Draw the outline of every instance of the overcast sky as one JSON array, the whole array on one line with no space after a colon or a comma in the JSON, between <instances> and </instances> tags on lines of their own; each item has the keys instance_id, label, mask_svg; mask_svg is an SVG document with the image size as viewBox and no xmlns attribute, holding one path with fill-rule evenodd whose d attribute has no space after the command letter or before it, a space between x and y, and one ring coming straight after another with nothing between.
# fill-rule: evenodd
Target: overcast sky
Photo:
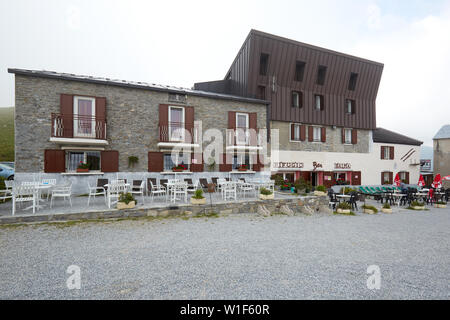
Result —
<instances>
[{"instance_id":1,"label":"overcast sky","mask_svg":"<svg viewBox=\"0 0 450 320\"><path fill-rule=\"evenodd\" d=\"M431 145L433 136L441 126L450 122L450 1L432 0L378 1L374 0L296 1L211 1L122 1L0 0L0 107L14 106L14 76L6 72L8 67L47 70L189 87L195 82L222 79L251 28L380 62L385 65L377 101L377 125L423 141L427 145Z\"/></svg>"}]
</instances>

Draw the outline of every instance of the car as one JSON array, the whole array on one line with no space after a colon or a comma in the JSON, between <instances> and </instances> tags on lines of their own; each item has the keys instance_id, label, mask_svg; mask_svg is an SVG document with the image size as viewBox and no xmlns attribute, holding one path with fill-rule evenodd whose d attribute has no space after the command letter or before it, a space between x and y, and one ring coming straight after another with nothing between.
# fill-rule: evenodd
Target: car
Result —
<instances>
[{"instance_id":1,"label":"car","mask_svg":"<svg viewBox=\"0 0 450 320\"><path fill-rule=\"evenodd\" d=\"M13 180L14 178L14 168L11 167L5 164L0 164L0 177L5 179L8 180Z\"/></svg>"},{"instance_id":2,"label":"car","mask_svg":"<svg viewBox=\"0 0 450 320\"><path fill-rule=\"evenodd\" d=\"M0 164L3 164L8 166L14 169L15 167L15 163L13 162L0 162Z\"/></svg>"}]
</instances>

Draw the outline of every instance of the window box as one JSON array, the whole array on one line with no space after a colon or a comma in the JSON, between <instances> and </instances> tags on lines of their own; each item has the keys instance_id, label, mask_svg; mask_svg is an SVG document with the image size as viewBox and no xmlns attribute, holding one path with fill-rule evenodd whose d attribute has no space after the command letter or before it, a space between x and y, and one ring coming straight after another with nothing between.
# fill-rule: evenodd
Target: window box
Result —
<instances>
[{"instance_id":1,"label":"window box","mask_svg":"<svg viewBox=\"0 0 450 320\"><path fill-rule=\"evenodd\" d=\"M89 169L87 168L77 168L76 171L78 173L84 173L89 172Z\"/></svg>"},{"instance_id":2,"label":"window box","mask_svg":"<svg viewBox=\"0 0 450 320\"><path fill-rule=\"evenodd\" d=\"M118 210L127 209L131 209L135 207L136 203L135 201L132 201L127 204L124 202L117 202L117 208Z\"/></svg>"}]
</instances>

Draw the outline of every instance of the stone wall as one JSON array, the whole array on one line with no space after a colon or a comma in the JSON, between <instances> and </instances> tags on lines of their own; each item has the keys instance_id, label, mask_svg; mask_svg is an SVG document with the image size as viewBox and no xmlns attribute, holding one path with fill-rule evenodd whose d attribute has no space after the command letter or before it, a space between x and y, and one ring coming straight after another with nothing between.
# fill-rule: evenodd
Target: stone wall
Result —
<instances>
[{"instance_id":1,"label":"stone wall","mask_svg":"<svg viewBox=\"0 0 450 320\"><path fill-rule=\"evenodd\" d=\"M51 113L60 113L60 93L106 97L107 137L109 144L105 150L119 150L119 171L144 172L149 168L147 163L148 151L158 151L157 145L158 141L159 103L168 104L168 93L141 89L127 88L74 81L51 79L20 75L15 75L15 167L17 173L29 173L44 172L44 149L58 149L59 145L49 141L51 134ZM257 128L266 128L266 105L260 104L194 96L187 96L187 106L194 106L195 120L202 120L203 131L212 128L219 128L224 134L228 124L228 111L257 112ZM140 161L132 168L128 168L128 156L137 156Z\"/></svg>"},{"instance_id":2,"label":"stone wall","mask_svg":"<svg viewBox=\"0 0 450 320\"><path fill-rule=\"evenodd\" d=\"M450 139L437 139L433 141L434 156L433 159L433 170L435 175L439 173L442 177L450 175ZM450 181L443 181L443 186L450 189Z\"/></svg>"},{"instance_id":3,"label":"stone wall","mask_svg":"<svg viewBox=\"0 0 450 320\"><path fill-rule=\"evenodd\" d=\"M371 131L367 130L358 129L357 134L357 144L352 145L342 144L342 128L338 128L334 129L330 126L326 126L326 142L308 142L308 128L306 128L306 141L290 141L290 122L275 121L271 121L271 130L279 130L279 149L282 150L305 151L322 152L360 153L367 153L370 151Z\"/></svg>"}]
</instances>

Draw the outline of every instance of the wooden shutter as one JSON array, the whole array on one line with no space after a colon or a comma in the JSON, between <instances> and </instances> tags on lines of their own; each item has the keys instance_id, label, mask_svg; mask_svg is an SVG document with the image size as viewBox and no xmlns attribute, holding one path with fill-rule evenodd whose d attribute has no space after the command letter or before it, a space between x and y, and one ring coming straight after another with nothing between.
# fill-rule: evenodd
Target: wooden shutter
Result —
<instances>
[{"instance_id":1,"label":"wooden shutter","mask_svg":"<svg viewBox=\"0 0 450 320\"><path fill-rule=\"evenodd\" d=\"M310 126L308 128L308 141L311 142L313 141L313 128L314 127Z\"/></svg>"},{"instance_id":2,"label":"wooden shutter","mask_svg":"<svg viewBox=\"0 0 450 320\"><path fill-rule=\"evenodd\" d=\"M406 184L409 184L410 183L409 178L409 172L405 172L405 176Z\"/></svg>"},{"instance_id":3,"label":"wooden shutter","mask_svg":"<svg viewBox=\"0 0 450 320\"><path fill-rule=\"evenodd\" d=\"M324 110L324 96L322 95L320 95L320 110Z\"/></svg>"},{"instance_id":4,"label":"wooden shutter","mask_svg":"<svg viewBox=\"0 0 450 320\"><path fill-rule=\"evenodd\" d=\"M222 161L223 162L219 164L219 171L221 172L225 172L232 171L232 161L231 154L223 154L221 155Z\"/></svg>"},{"instance_id":5,"label":"wooden shutter","mask_svg":"<svg viewBox=\"0 0 450 320\"><path fill-rule=\"evenodd\" d=\"M300 128L300 141L305 141L306 139L306 127L305 125L301 125Z\"/></svg>"},{"instance_id":6,"label":"wooden shutter","mask_svg":"<svg viewBox=\"0 0 450 320\"><path fill-rule=\"evenodd\" d=\"M352 144L357 144L357 131L356 129L352 129L351 140Z\"/></svg>"},{"instance_id":7,"label":"wooden shutter","mask_svg":"<svg viewBox=\"0 0 450 320\"><path fill-rule=\"evenodd\" d=\"M54 173L65 172L65 151L63 150L45 150L44 155L44 172L49 173Z\"/></svg>"},{"instance_id":8,"label":"wooden shutter","mask_svg":"<svg viewBox=\"0 0 450 320\"><path fill-rule=\"evenodd\" d=\"M351 184L354 185L361 185L361 171L353 171L351 174Z\"/></svg>"},{"instance_id":9,"label":"wooden shutter","mask_svg":"<svg viewBox=\"0 0 450 320\"><path fill-rule=\"evenodd\" d=\"M192 172L203 172L203 155L201 154L196 154L192 153L191 156L191 164L190 168ZM194 159L197 159L197 163L194 163Z\"/></svg>"},{"instance_id":10,"label":"wooden shutter","mask_svg":"<svg viewBox=\"0 0 450 320\"><path fill-rule=\"evenodd\" d=\"M380 149L381 153L380 151L380 159L383 159L384 151L384 146L381 146Z\"/></svg>"},{"instance_id":11,"label":"wooden shutter","mask_svg":"<svg viewBox=\"0 0 450 320\"><path fill-rule=\"evenodd\" d=\"M356 112L356 104L355 100L351 100L351 114L355 114Z\"/></svg>"},{"instance_id":12,"label":"wooden shutter","mask_svg":"<svg viewBox=\"0 0 450 320\"><path fill-rule=\"evenodd\" d=\"M385 184L384 183L384 172L381 172L381 185Z\"/></svg>"},{"instance_id":13,"label":"wooden shutter","mask_svg":"<svg viewBox=\"0 0 450 320\"><path fill-rule=\"evenodd\" d=\"M342 144L345 144L345 130L346 129L342 128L341 133L341 140Z\"/></svg>"},{"instance_id":14,"label":"wooden shutter","mask_svg":"<svg viewBox=\"0 0 450 320\"><path fill-rule=\"evenodd\" d=\"M323 127L321 129L321 142L326 142L326 129L327 128Z\"/></svg>"},{"instance_id":15,"label":"wooden shutter","mask_svg":"<svg viewBox=\"0 0 450 320\"><path fill-rule=\"evenodd\" d=\"M303 92L299 91L298 93L299 97L299 108L302 108L303 106Z\"/></svg>"},{"instance_id":16,"label":"wooden shutter","mask_svg":"<svg viewBox=\"0 0 450 320\"><path fill-rule=\"evenodd\" d=\"M291 140L295 140L295 124L291 124L291 131L290 129Z\"/></svg>"},{"instance_id":17,"label":"wooden shutter","mask_svg":"<svg viewBox=\"0 0 450 320\"><path fill-rule=\"evenodd\" d=\"M188 106L190 107L185 107L185 129L188 133L185 134L185 142L188 143L193 143L193 139L194 117L194 107Z\"/></svg>"},{"instance_id":18,"label":"wooden shutter","mask_svg":"<svg viewBox=\"0 0 450 320\"><path fill-rule=\"evenodd\" d=\"M249 128L251 129L249 133L250 133L250 145L253 146L257 146L257 113L249 113Z\"/></svg>"},{"instance_id":19,"label":"wooden shutter","mask_svg":"<svg viewBox=\"0 0 450 320\"><path fill-rule=\"evenodd\" d=\"M60 113L62 114L63 122L63 137L66 138L72 138L73 136L73 109L74 111L73 102L73 95L65 94L61 94L60 97Z\"/></svg>"},{"instance_id":20,"label":"wooden shutter","mask_svg":"<svg viewBox=\"0 0 450 320\"><path fill-rule=\"evenodd\" d=\"M393 182L393 172L389 172L389 184L392 184Z\"/></svg>"},{"instance_id":21,"label":"wooden shutter","mask_svg":"<svg viewBox=\"0 0 450 320\"><path fill-rule=\"evenodd\" d=\"M118 151L113 150L110 150L106 151L102 151L101 154L101 168L102 172L118 172L119 170L119 155Z\"/></svg>"},{"instance_id":22,"label":"wooden shutter","mask_svg":"<svg viewBox=\"0 0 450 320\"><path fill-rule=\"evenodd\" d=\"M148 152L148 171L151 172L163 172L164 170L164 153L160 152Z\"/></svg>"},{"instance_id":23,"label":"wooden shutter","mask_svg":"<svg viewBox=\"0 0 450 320\"><path fill-rule=\"evenodd\" d=\"M159 135L160 141L169 141L168 117L168 105L166 104L160 104L159 107Z\"/></svg>"},{"instance_id":24,"label":"wooden shutter","mask_svg":"<svg viewBox=\"0 0 450 320\"><path fill-rule=\"evenodd\" d=\"M106 139L106 98L102 97L96 97L95 102L95 114L96 118L95 120L96 126L95 130L97 139Z\"/></svg>"},{"instance_id":25,"label":"wooden shutter","mask_svg":"<svg viewBox=\"0 0 450 320\"><path fill-rule=\"evenodd\" d=\"M394 147L389 147L389 155L391 160L395 159L394 158Z\"/></svg>"},{"instance_id":26,"label":"wooden shutter","mask_svg":"<svg viewBox=\"0 0 450 320\"><path fill-rule=\"evenodd\" d=\"M232 111L229 111L228 114L228 129L236 129L236 112Z\"/></svg>"}]
</instances>

